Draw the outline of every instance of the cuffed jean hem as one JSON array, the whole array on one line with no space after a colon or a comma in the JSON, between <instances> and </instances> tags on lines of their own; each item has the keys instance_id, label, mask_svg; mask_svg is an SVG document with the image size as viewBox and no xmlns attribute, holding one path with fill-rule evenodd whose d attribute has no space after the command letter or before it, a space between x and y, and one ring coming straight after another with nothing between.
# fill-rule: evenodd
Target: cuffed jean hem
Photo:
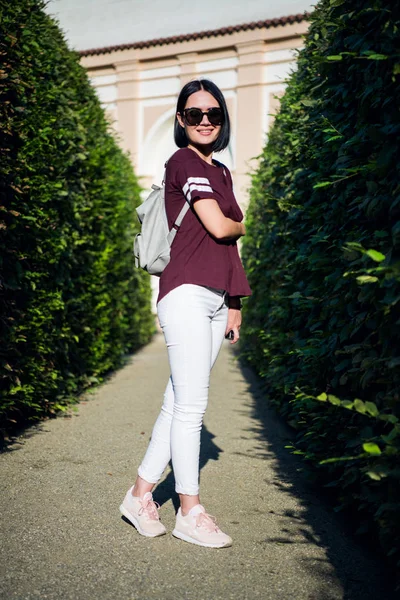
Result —
<instances>
[{"instance_id":1,"label":"cuffed jean hem","mask_svg":"<svg viewBox=\"0 0 400 600\"><path fill-rule=\"evenodd\" d=\"M175 489L176 493L181 494L195 496L199 494L199 487L195 488L191 488L190 491L187 491L183 488L179 486L175 486ZM139 467L138 472L139 477L148 483L156 485L159 481L159 478L155 478L147 476L145 472Z\"/></svg>"},{"instance_id":2,"label":"cuffed jean hem","mask_svg":"<svg viewBox=\"0 0 400 600\"><path fill-rule=\"evenodd\" d=\"M154 479L154 477L150 477L146 475L147 474L143 472L139 466L138 473L139 477L144 480L148 483L153 484L157 484L159 480L159 478Z\"/></svg>"},{"instance_id":3,"label":"cuffed jean hem","mask_svg":"<svg viewBox=\"0 0 400 600\"><path fill-rule=\"evenodd\" d=\"M197 487L197 491L194 491L194 489L192 489L189 491L185 490L179 486L176 485L175 488L176 493L186 495L193 496L197 496L199 493L199 487Z\"/></svg>"}]
</instances>

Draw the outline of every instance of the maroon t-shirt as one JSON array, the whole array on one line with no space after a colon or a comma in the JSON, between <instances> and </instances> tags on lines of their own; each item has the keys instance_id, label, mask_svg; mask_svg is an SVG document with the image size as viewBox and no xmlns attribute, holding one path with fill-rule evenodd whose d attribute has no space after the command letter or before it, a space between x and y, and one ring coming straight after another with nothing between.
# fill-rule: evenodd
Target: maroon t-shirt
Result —
<instances>
[{"instance_id":1,"label":"maroon t-shirt","mask_svg":"<svg viewBox=\"0 0 400 600\"><path fill-rule=\"evenodd\" d=\"M231 174L226 166L214 160L212 165L207 163L195 152L187 147L179 150L169 159L166 170L165 195L166 210L170 229L186 201L190 203L191 209L187 212L171 246L171 260L161 275L158 301L175 288L183 284L196 284L225 290L231 296L249 296L251 291L238 252L236 241L228 240L223 241L214 239L207 231L193 210L193 203L201 199L215 199L224 215L236 221L241 221L243 217L242 211L236 201L233 191Z\"/></svg>"}]
</instances>

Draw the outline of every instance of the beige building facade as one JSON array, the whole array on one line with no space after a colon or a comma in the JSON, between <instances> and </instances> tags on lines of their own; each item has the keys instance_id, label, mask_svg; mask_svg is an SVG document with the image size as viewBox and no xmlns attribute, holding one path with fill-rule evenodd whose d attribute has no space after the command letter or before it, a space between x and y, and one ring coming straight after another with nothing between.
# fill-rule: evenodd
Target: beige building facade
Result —
<instances>
[{"instance_id":1,"label":"beige building facade","mask_svg":"<svg viewBox=\"0 0 400 600\"><path fill-rule=\"evenodd\" d=\"M143 189L161 180L165 161L176 149L173 138L173 127L177 95L184 84L194 78L209 78L219 86L225 95L232 123L232 139L229 147L216 157L231 169L238 201L245 210L248 201L249 173L257 164L255 159L261 152L275 112L279 105L279 96L283 93L289 73L295 68L296 52L302 45L302 37L308 26L306 15L302 14L209 31L81 51L81 59L120 139L122 147L129 152Z\"/></svg>"}]
</instances>

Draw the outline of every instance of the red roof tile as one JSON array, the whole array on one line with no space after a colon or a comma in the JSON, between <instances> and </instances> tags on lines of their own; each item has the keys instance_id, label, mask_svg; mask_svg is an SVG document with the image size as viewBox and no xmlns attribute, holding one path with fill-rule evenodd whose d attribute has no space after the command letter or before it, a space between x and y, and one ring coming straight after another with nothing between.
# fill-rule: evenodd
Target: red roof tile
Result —
<instances>
[{"instance_id":1,"label":"red roof tile","mask_svg":"<svg viewBox=\"0 0 400 600\"><path fill-rule=\"evenodd\" d=\"M177 43L182 42L219 36L230 35L236 32L282 26L288 24L299 23L309 19L309 13L305 13L260 21L225 27L214 30L203 31L195 33L186 34L154 39L141 42L128 43L105 47L85 50L78 52L82 56L87 56L104 54L122 50L133 49L140 49Z\"/></svg>"}]
</instances>

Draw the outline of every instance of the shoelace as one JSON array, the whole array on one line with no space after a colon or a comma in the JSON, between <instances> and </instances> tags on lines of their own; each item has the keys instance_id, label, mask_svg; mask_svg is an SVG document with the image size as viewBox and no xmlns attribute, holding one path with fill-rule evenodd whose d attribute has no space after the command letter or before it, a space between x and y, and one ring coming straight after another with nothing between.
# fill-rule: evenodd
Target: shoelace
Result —
<instances>
[{"instance_id":1,"label":"shoelace","mask_svg":"<svg viewBox=\"0 0 400 600\"><path fill-rule=\"evenodd\" d=\"M149 519L154 520L159 520L158 509L161 507L158 503L153 500L149 498L145 501L142 500L142 505L140 509L139 510L139 515L145 514Z\"/></svg>"},{"instance_id":2,"label":"shoelace","mask_svg":"<svg viewBox=\"0 0 400 600\"><path fill-rule=\"evenodd\" d=\"M217 525L216 524L216 517L213 516L207 513L199 513L196 517L196 527L204 527L207 531L212 532L218 532L220 531Z\"/></svg>"}]
</instances>

